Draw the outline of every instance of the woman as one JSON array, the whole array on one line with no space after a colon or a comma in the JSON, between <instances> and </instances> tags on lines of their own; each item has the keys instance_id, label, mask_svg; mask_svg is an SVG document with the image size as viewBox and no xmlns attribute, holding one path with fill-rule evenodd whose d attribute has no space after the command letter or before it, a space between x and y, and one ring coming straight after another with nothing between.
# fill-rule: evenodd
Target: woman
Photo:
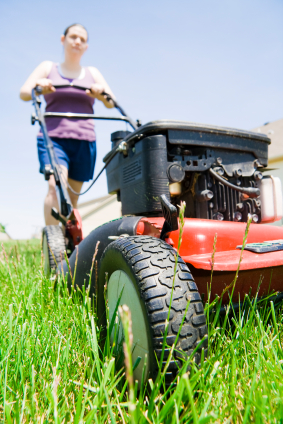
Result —
<instances>
[{"instance_id":1,"label":"woman","mask_svg":"<svg viewBox=\"0 0 283 424\"><path fill-rule=\"evenodd\" d=\"M31 91L36 86L41 86L46 102L46 112L53 112L93 113L94 98L102 101L107 108L112 108L113 104L100 93L106 92L114 98L114 96L105 80L99 71L93 67L84 67L80 65L81 58L87 49L88 34L86 29L81 24L73 24L67 28L61 38L61 42L64 48L64 62L59 65L49 61L42 62L30 75L20 90L20 98L25 101L31 100ZM47 118L46 122L48 133L53 142L55 151L62 169L64 179L68 181L74 191L80 192L83 182L93 178L96 155L96 146L93 120L73 120L65 118ZM44 204L44 213L46 225L55 225L59 222L50 215L52 207L58 208L58 203L56 195L54 178L52 175L48 183L48 191ZM50 163L44 144L42 133L39 133L37 141L40 172L43 173L46 164ZM85 92L71 87L56 90L53 85L67 84L71 82L84 87L90 87ZM77 205L78 197L69 190L69 193L74 209Z\"/></svg>"}]
</instances>

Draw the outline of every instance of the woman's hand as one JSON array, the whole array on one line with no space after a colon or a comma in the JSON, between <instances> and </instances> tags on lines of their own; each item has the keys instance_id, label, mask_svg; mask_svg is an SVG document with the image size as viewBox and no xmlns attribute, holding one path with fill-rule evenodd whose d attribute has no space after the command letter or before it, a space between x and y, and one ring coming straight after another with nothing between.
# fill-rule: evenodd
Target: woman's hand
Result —
<instances>
[{"instance_id":1,"label":"woman's hand","mask_svg":"<svg viewBox=\"0 0 283 424\"><path fill-rule=\"evenodd\" d=\"M95 83L91 85L90 89L86 90L86 94L93 98L95 98L101 101L108 107L113 107L114 105L112 101L107 99L107 96L102 94L102 93L107 91L105 89L102 84L96 83Z\"/></svg>"},{"instance_id":2,"label":"woman's hand","mask_svg":"<svg viewBox=\"0 0 283 424\"><path fill-rule=\"evenodd\" d=\"M49 94L56 91L56 90L53 86L53 81L47 78L40 78L42 79L38 79L35 85L41 87L42 89L42 94Z\"/></svg>"},{"instance_id":3,"label":"woman's hand","mask_svg":"<svg viewBox=\"0 0 283 424\"><path fill-rule=\"evenodd\" d=\"M86 94L90 96L91 97L96 98L100 100L101 100L103 96L102 93L104 92L104 88L101 84L97 83L95 83L91 85L90 89L86 90Z\"/></svg>"}]
</instances>

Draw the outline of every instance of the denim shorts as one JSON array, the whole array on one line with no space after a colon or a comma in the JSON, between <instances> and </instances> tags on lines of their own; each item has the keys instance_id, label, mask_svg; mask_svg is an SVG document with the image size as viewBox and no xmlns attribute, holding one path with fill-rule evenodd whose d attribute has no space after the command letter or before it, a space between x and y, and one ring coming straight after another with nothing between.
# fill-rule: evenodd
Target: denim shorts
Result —
<instances>
[{"instance_id":1,"label":"denim shorts","mask_svg":"<svg viewBox=\"0 0 283 424\"><path fill-rule=\"evenodd\" d=\"M77 181L83 182L91 180L93 177L96 158L96 141L91 142L83 140L60 138L51 137L54 146L55 154L60 164L65 166L68 170L68 177ZM50 164L49 157L45 145L44 140L42 136L38 136L37 139L38 156L40 164L40 172L43 173L46 164Z\"/></svg>"}]
</instances>

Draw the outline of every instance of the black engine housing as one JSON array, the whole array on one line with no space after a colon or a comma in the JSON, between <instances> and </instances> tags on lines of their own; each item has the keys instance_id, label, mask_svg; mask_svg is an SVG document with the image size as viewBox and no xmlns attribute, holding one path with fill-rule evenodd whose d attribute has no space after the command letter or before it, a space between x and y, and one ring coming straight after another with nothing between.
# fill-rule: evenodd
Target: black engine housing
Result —
<instances>
[{"instance_id":1,"label":"black engine housing","mask_svg":"<svg viewBox=\"0 0 283 424\"><path fill-rule=\"evenodd\" d=\"M255 187L256 183L262 176L261 172L267 166L269 138L263 134L233 129L169 120L150 122L132 133L125 133L124 140L127 144L127 152L117 154L106 169L109 193L116 193L118 198L122 203L122 215L129 215L157 216L162 214L159 196L164 193L175 206L182 201L186 201L186 209L185 216L192 218L215 219L234 221L246 221L248 214L252 214L256 223L261 221L261 197L252 198L226 185L225 180L237 187ZM222 182L213 177L209 171L211 168L222 177ZM108 160L108 154L103 160ZM172 190L175 184L176 191Z\"/></svg>"}]
</instances>

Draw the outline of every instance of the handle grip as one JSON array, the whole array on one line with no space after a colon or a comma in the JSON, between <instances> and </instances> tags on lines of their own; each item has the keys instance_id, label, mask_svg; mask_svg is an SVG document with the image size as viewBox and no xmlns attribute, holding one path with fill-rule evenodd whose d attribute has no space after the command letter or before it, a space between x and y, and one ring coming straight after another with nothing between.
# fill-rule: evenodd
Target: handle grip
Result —
<instances>
[{"instance_id":1,"label":"handle grip","mask_svg":"<svg viewBox=\"0 0 283 424\"><path fill-rule=\"evenodd\" d=\"M52 86L56 89L58 89L72 87L76 89L77 89L84 91L89 90L91 89L88 87L80 86L75 84L69 83L71 84L54 85ZM116 104L115 100L111 97L111 95L103 91L101 94L101 95L105 96L108 101L112 101L115 107L117 107Z\"/></svg>"},{"instance_id":2,"label":"handle grip","mask_svg":"<svg viewBox=\"0 0 283 424\"><path fill-rule=\"evenodd\" d=\"M86 90L90 88L86 87L85 87L77 85L70 83L68 84L61 84L53 85L54 88L57 89L73 87L74 88L85 91Z\"/></svg>"},{"instance_id":3,"label":"handle grip","mask_svg":"<svg viewBox=\"0 0 283 424\"><path fill-rule=\"evenodd\" d=\"M52 86L56 89L59 89L71 87L84 91L89 90L91 89L88 87L81 86L70 83L71 84L60 84L54 85ZM108 101L112 100L115 106L115 102L111 95L103 91L101 94L102 95L106 97ZM36 85L35 90L37 94L42 94L42 87L38 86L37 87Z\"/></svg>"},{"instance_id":4,"label":"handle grip","mask_svg":"<svg viewBox=\"0 0 283 424\"><path fill-rule=\"evenodd\" d=\"M75 85L71 83L69 84L61 84L53 85L54 88L57 89L72 87L77 89L85 91L91 88ZM42 94L43 88L39 86L35 86L35 90L37 94Z\"/></svg>"}]
</instances>

